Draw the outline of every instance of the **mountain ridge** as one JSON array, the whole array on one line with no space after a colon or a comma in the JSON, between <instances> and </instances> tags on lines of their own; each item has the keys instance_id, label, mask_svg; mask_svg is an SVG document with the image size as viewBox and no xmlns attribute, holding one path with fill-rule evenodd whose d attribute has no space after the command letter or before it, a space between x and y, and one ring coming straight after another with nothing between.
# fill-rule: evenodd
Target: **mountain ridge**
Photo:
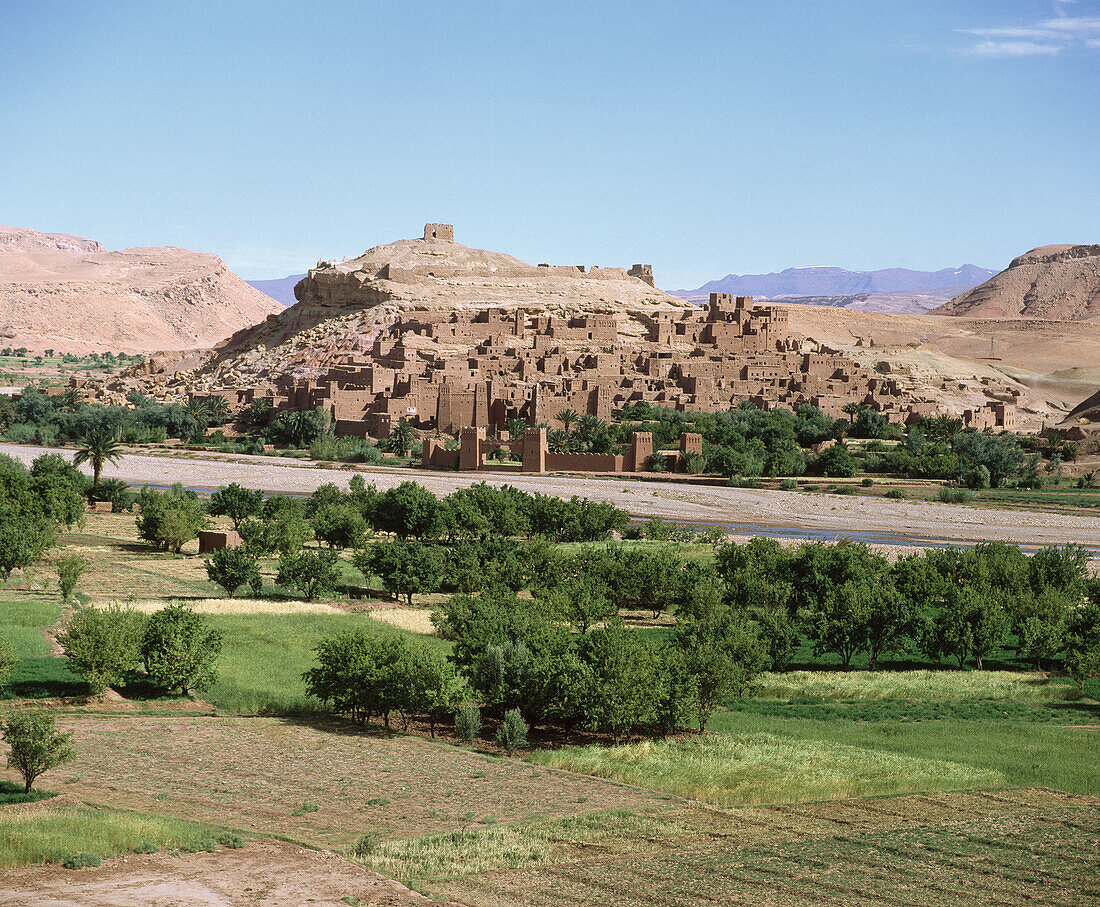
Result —
<instances>
[{"instance_id":1,"label":"mountain ridge","mask_svg":"<svg viewBox=\"0 0 1100 907\"><path fill-rule=\"evenodd\" d=\"M770 297L797 296L842 296L871 293L927 292L952 287L973 287L994 276L996 272L970 264L954 268L945 268L934 271L922 271L903 268L889 268L870 271L854 271L834 266L791 267L780 272L740 275L732 273L708 282L693 290L673 290L670 295L689 298L717 292Z\"/></svg>"}]
</instances>

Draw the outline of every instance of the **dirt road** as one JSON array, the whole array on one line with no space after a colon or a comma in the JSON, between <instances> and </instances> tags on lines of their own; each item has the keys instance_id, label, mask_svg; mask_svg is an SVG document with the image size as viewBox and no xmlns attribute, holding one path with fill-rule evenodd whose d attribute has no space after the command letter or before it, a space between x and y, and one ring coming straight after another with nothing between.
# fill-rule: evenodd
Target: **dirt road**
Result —
<instances>
[{"instance_id":1,"label":"dirt road","mask_svg":"<svg viewBox=\"0 0 1100 907\"><path fill-rule=\"evenodd\" d=\"M511 484L526 491L568 497L575 495L613 503L638 518L657 516L678 521L722 526L735 533L798 537L847 536L857 540L886 544L920 545L926 542L1006 541L1029 546L1076 543L1100 550L1100 518L1014 510L999 510L917 501L897 501L868 496L845 496L684 484L617 478L437 471L327 464L284 458L235 455L131 453L104 469L104 475L136 484L169 485L177 481L198 489L212 489L231 482L272 492L308 493L327 481L343 486L357 473L383 490L413 479L439 495L483 480L494 485ZM71 459L73 451L0 443L0 451L27 463L43 453L60 452Z\"/></svg>"}]
</instances>

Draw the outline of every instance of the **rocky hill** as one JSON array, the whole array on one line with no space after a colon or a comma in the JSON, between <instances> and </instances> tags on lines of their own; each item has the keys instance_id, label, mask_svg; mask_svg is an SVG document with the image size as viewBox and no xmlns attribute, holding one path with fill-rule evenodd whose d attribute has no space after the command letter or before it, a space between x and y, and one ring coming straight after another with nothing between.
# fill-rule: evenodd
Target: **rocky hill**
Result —
<instances>
[{"instance_id":1,"label":"rocky hill","mask_svg":"<svg viewBox=\"0 0 1100 907\"><path fill-rule=\"evenodd\" d=\"M1006 270L934 310L933 314L984 318L1018 318L1067 321L1100 320L1100 245L1052 245L1034 249L1014 259Z\"/></svg>"},{"instance_id":2,"label":"rocky hill","mask_svg":"<svg viewBox=\"0 0 1100 907\"><path fill-rule=\"evenodd\" d=\"M50 349L78 353L101 351L147 352L212 346L244 327L258 323L283 307L239 278L216 256L175 248L138 248L108 253L98 242L57 234L45 234L26 229L0 228L0 344L37 350Z\"/></svg>"},{"instance_id":3,"label":"rocky hill","mask_svg":"<svg viewBox=\"0 0 1100 907\"><path fill-rule=\"evenodd\" d=\"M0 225L0 252L30 252L34 253L71 252L106 252L104 246L97 241L60 233L45 233L28 229Z\"/></svg>"},{"instance_id":4,"label":"rocky hill","mask_svg":"<svg viewBox=\"0 0 1100 907\"><path fill-rule=\"evenodd\" d=\"M249 384L288 377L312 379L345 357L367 355L398 318L409 318L423 312L429 321L439 313L469 313L495 306L523 307L528 313L564 316L650 312L655 308L686 310L694 307L655 288L649 270L642 265L635 268L532 265L506 254L471 248L445 238L402 240L372 248L353 259L320 262L295 287L296 304L289 308L275 305L277 312L253 327L242 331L203 359L166 357L158 360L166 370L188 372L182 378L197 387ZM436 345L416 337L408 339L409 345Z\"/></svg>"}]
</instances>

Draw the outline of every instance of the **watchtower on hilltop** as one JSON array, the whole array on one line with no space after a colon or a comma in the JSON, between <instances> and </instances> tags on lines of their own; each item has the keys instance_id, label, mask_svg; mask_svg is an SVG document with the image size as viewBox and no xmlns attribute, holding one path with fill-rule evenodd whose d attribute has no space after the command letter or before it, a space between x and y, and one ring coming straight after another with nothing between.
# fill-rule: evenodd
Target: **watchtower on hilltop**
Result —
<instances>
[{"instance_id":1,"label":"watchtower on hilltop","mask_svg":"<svg viewBox=\"0 0 1100 907\"><path fill-rule=\"evenodd\" d=\"M427 223L424 228L424 240L442 240L454 242L454 229L452 224Z\"/></svg>"}]
</instances>

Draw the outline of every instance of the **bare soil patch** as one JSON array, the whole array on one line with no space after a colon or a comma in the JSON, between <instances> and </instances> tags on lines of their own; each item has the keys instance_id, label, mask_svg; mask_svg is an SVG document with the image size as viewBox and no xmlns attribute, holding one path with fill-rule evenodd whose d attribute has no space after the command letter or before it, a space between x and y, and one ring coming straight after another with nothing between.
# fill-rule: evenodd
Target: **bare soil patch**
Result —
<instances>
[{"instance_id":1,"label":"bare soil patch","mask_svg":"<svg viewBox=\"0 0 1100 907\"><path fill-rule=\"evenodd\" d=\"M28 867L9 871L0 876L0 905L47 907L147 907L154 904L166 907L210 907L216 905L250 905L256 903L298 905L308 902L336 907L352 903L398 907L429 903L426 898L395 882L331 854L273 841L263 841L235 850L174 856L164 853L111 859L98 868L72 871L55 866Z\"/></svg>"},{"instance_id":2,"label":"bare soil patch","mask_svg":"<svg viewBox=\"0 0 1100 907\"><path fill-rule=\"evenodd\" d=\"M251 833L276 835L340 851L372 832L391 838L408 838L511 822L620 808L666 804L669 797L599 779L532 766L517 759L497 758L441 742L361 728L344 722L301 723L277 719L187 718L104 714L62 717L58 725L75 732L78 758L51 776L49 786L93 803L170 816Z\"/></svg>"}]
</instances>

